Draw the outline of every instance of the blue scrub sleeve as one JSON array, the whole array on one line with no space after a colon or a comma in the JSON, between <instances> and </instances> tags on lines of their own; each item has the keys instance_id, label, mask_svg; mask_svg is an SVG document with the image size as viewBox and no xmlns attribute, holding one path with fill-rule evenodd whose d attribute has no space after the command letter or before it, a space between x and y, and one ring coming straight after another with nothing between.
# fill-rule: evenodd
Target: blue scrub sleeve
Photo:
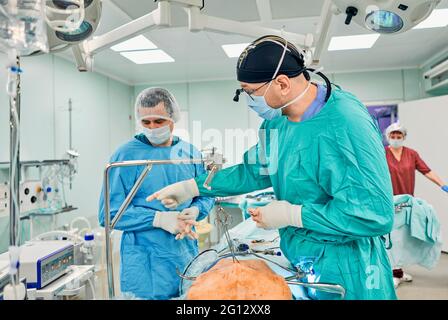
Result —
<instances>
[{"instance_id":1,"label":"blue scrub sleeve","mask_svg":"<svg viewBox=\"0 0 448 320\"><path fill-rule=\"evenodd\" d=\"M113 168L110 174L110 201L111 221L112 221L133 185L136 179L135 168L129 167L122 168ZM131 203L123 214L114 228L123 231L144 231L153 229L153 222L156 211L146 207L133 205L131 201ZM104 185L100 197L99 223L103 228L105 224L104 197Z\"/></svg>"}]
</instances>

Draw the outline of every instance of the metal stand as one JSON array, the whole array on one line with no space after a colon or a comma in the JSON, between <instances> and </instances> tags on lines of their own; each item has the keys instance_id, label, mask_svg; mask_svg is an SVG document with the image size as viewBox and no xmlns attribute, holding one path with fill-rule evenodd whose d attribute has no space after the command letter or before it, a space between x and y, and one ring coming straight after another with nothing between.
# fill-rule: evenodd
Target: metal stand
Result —
<instances>
[{"instance_id":1,"label":"metal stand","mask_svg":"<svg viewBox=\"0 0 448 320\"><path fill-rule=\"evenodd\" d=\"M19 197L20 183L20 121L20 100L21 96L20 77L20 57L16 55L16 65L15 65L17 72L15 84L16 87L14 95L9 92L11 83L8 82L8 90L10 106L10 166L9 175L10 181L9 188L10 198L9 196L10 216L10 247L16 247L19 243L19 229L20 203ZM18 269L11 279L13 284L19 283L20 275Z\"/></svg>"},{"instance_id":2,"label":"metal stand","mask_svg":"<svg viewBox=\"0 0 448 320\"><path fill-rule=\"evenodd\" d=\"M17 73L17 93L14 98L10 97L10 171L9 169L10 182L9 186L10 190L9 207L10 205L10 246L18 246L18 218L20 213L19 200L20 176L20 136L19 132L20 112L20 100L21 96L20 73ZM20 70L20 57L17 57L17 66ZM14 108L17 113L17 120L14 116Z\"/></svg>"},{"instance_id":3,"label":"metal stand","mask_svg":"<svg viewBox=\"0 0 448 320\"><path fill-rule=\"evenodd\" d=\"M72 114L73 108L72 104L72 100L70 97L68 104L69 102L69 109L68 107L69 117L69 150L73 150L72 141ZM70 190L72 190L72 183L71 168L70 171L70 180L69 182Z\"/></svg>"}]
</instances>

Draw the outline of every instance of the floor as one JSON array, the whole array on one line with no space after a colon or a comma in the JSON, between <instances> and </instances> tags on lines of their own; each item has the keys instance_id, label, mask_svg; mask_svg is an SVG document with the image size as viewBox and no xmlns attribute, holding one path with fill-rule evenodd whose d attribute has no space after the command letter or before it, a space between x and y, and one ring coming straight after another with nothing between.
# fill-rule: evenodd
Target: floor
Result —
<instances>
[{"instance_id":1,"label":"floor","mask_svg":"<svg viewBox=\"0 0 448 320\"><path fill-rule=\"evenodd\" d=\"M432 270L428 270L424 268L417 266L403 269L413 276L413 282L405 283L400 284L397 290L397 295L399 299L404 300L448 300L448 254L442 252L438 265Z\"/></svg>"}]
</instances>

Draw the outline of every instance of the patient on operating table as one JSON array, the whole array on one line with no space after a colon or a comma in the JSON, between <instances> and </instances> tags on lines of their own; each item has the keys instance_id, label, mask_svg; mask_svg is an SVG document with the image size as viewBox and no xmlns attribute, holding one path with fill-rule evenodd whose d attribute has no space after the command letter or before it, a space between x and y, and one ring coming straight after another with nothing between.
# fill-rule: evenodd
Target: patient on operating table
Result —
<instances>
[{"instance_id":1,"label":"patient on operating table","mask_svg":"<svg viewBox=\"0 0 448 320\"><path fill-rule=\"evenodd\" d=\"M273 272L265 262L260 260L240 260L235 262L231 259L222 259L212 268L198 277L191 287L187 295L187 299L192 300L292 300L292 294L290 289L284 279L280 276Z\"/></svg>"}]
</instances>

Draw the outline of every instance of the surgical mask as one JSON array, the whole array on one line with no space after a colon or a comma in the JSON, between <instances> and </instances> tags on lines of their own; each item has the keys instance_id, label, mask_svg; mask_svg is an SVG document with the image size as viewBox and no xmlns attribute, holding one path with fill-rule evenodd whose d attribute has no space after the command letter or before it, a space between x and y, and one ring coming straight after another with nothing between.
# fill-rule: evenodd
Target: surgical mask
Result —
<instances>
[{"instance_id":1,"label":"surgical mask","mask_svg":"<svg viewBox=\"0 0 448 320\"><path fill-rule=\"evenodd\" d=\"M306 89L299 95L295 98L281 107L274 109L268 105L265 99L266 92L270 89L270 85L263 96L252 96L246 95L247 103L249 107L259 114L259 116L267 120L271 120L280 117L282 114L282 109L290 105L304 97L304 96L308 91L310 87L311 83L309 81Z\"/></svg>"},{"instance_id":2,"label":"surgical mask","mask_svg":"<svg viewBox=\"0 0 448 320\"><path fill-rule=\"evenodd\" d=\"M171 131L169 125L154 129L143 128L143 132L149 141L154 145L160 145L166 142L170 139L171 135Z\"/></svg>"},{"instance_id":3,"label":"surgical mask","mask_svg":"<svg viewBox=\"0 0 448 320\"><path fill-rule=\"evenodd\" d=\"M246 94L247 103L249 107L253 110L262 118L266 120L271 120L279 117L283 114L282 113L281 109L274 109L268 106L264 97L265 96L252 96L253 100L247 95Z\"/></svg>"},{"instance_id":4,"label":"surgical mask","mask_svg":"<svg viewBox=\"0 0 448 320\"><path fill-rule=\"evenodd\" d=\"M397 149L403 146L404 144L404 139L389 139L388 141L391 147Z\"/></svg>"}]
</instances>

